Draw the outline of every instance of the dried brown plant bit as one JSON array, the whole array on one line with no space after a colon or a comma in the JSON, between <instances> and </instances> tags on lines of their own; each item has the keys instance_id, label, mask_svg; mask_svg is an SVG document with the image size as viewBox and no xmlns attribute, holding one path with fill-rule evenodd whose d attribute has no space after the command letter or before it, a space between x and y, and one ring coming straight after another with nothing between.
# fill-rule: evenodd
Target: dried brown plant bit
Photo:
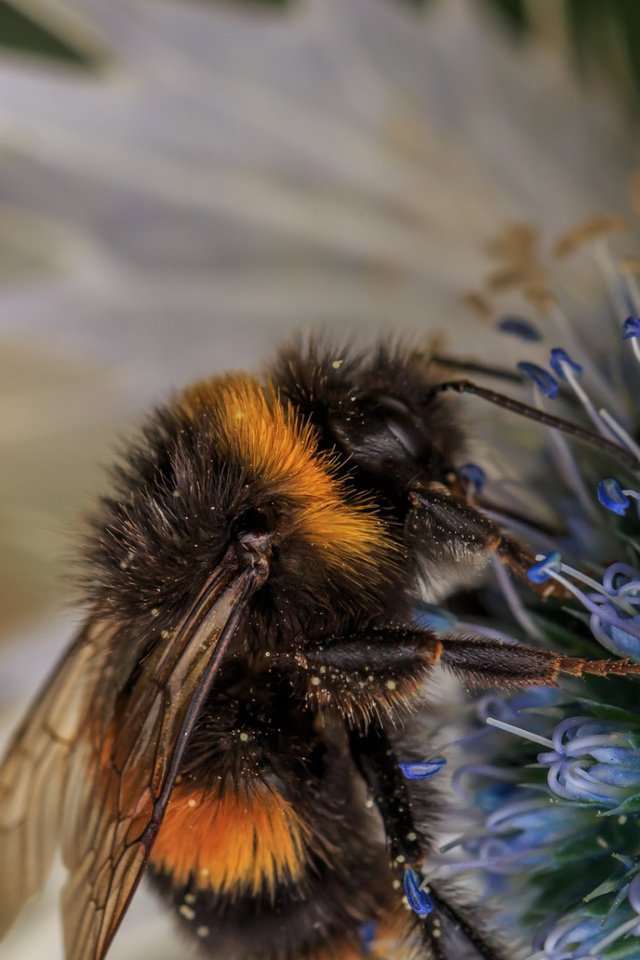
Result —
<instances>
[{"instance_id":1,"label":"dried brown plant bit","mask_svg":"<svg viewBox=\"0 0 640 960\"><path fill-rule=\"evenodd\" d=\"M559 236L552 250L554 257L561 259L575 252L587 243L613 233L625 230L629 225L627 219L621 215L597 215L584 220Z\"/></svg>"},{"instance_id":2,"label":"dried brown plant bit","mask_svg":"<svg viewBox=\"0 0 640 960\"><path fill-rule=\"evenodd\" d=\"M512 223L505 226L503 230L488 246L489 253L498 262L487 278L487 286L490 291L495 292L518 288L546 288L546 274L539 253L538 231L528 223Z\"/></svg>"},{"instance_id":3,"label":"dried brown plant bit","mask_svg":"<svg viewBox=\"0 0 640 960\"><path fill-rule=\"evenodd\" d=\"M473 311L478 318L484 321L489 321L492 317L494 313L489 299L482 291L470 291L462 296L462 301L469 309Z\"/></svg>"},{"instance_id":4,"label":"dried brown plant bit","mask_svg":"<svg viewBox=\"0 0 640 960\"><path fill-rule=\"evenodd\" d=\"M631 203L633 212L636 216L640 216L640 170L637 170L631 175L629 185L631 199Z\"/></svg>"},{"instance_id":5,"label":"dried brown plant bit","mask_svg":"<svg viewBox=\"0 0 640 960\"><path fill-rule=\"evenodd\" d=\"M617 266L618 271L623 274L640 274L640 257L634 256L627 256L619 260Z\"/></svg>"},{"instance_id":6,"label":"dried brown plant bit","mask_svg":"<svg viewBox=\"0 0 640 960\"><path fill-rule=\"evenodd\" d=\"M539 236L538 230L531 224L524 222L513 222L505 225L501 233L487 244L487 249L489 254L497 259L527 261L537 259L537 251Z\"/></svg>"},{"instance_id":7,"label":"dried brown plant bit","mask_svg":"<svg viewBox=\"0 0 640 960\"><path fill-rule=\"evenodd\" d=\"M555 305L555 301L549 287L543 282L537 284L533 283L526 286L522 292L524 297L532 306L543 314L548 315Z\"/></svg>"}]
</instances>

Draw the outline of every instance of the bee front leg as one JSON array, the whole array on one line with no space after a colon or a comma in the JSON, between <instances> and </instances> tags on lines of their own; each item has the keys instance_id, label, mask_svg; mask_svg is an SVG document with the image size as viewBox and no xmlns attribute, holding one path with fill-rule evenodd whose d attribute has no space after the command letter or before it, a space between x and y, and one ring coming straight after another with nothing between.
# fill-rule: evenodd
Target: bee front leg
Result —
<instances>
[{"instance_id":1,"label":"bee front leg","mask_svg":"<svg viewBox=\"0 0 640 960\"><path fill-rule=\"evenodd\" d=\"M409 494L410 509L405 520L405 528L412 539L424 541L424 550L437 558L438 551L459 558L488 552L496 555L513 574L543 595L566 596L565 588L551 580L539 585L527 580L527 572L535 562L535 557L528 547L502 529L495 521L461 497L454 494L441 483L434 482L412 489Z\"/></svg>"}]
</instances>

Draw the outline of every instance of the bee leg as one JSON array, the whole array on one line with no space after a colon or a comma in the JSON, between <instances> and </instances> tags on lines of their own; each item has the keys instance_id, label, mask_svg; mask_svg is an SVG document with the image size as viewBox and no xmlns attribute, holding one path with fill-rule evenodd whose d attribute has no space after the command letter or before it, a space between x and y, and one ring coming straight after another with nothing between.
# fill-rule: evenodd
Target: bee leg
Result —
<instances>
[{"instance_id":1,"label":"bee leg","mask_svg":"<svg viewBox=\"0 0 640 960\"><path fill-rule=\"evenodd\" d=\"M347 635L323 638L322 647L309 647L296 651L294 682L302 683L301 696L320 707L332 706L339 709L347 720L368 722L376 713L397 709L419 696L424 681L440 658L442 647L441 641L428 630L396 627L373 628Z\"/></svg>"},{"instance_id":2,"label":"bee leg","mask_svg":"<svg viewBox=\"0 0 640 960\"><path fill-rule=\"evenodd\" d=\"M440 662L469 686L516 689L537 685L555 685L561 673L579 677L585 674L603 676L621 675L626 676L640 674L640 664L623 659L613 660L591 660L580 658L567 657L555 652L517 644L509 644L485 637L462 637L442 636L443 647Z\"/></svg>"},{"instance_id":3,"label":"bee leg","mask_svg":"<svg viewBox=\"0 0 640 960\"><path fill-rule=\"evenodd\" d=\"M502 529L496 522L461 497L455 495L441 483L434 482L412 489L409 494L410 509L405 520L406 531L416 539L425 540L427 550L430 543L436 544L438 549L449 550L454 557L471 556L488 551L495 554L516 577L527 582L528 586L545 596L553 595L563 597L567 595L565 588L551 580L539 585L528 580L527 572L535 562L535 557L528 547Z\"/></svg>"},{"instance_id":4,"label":"bee leg","mask_svg":"<svg viewBox=\"0 0 640 960\"><path fill-rule=\"evenodd\" d=\"M422 862L434 846L434 838L425 831L418 829L413 818L408 786L400 771L395 753L382 725L374 720L364 732L352 731L350 735L351 751L360 773L368 787L381 816L389 847L392 869L397 879L404 884L406 870L413 868L420 875ZM422 938L435 960L453 960L453 955L447 948L447 942L442 925L443 918L468 941L482 960L509 960L503 948L492 942L470 910L455 903L450 894L431 882L424 890L433 902L435 910L420 918Z\"/></svg>"}]
</instances>

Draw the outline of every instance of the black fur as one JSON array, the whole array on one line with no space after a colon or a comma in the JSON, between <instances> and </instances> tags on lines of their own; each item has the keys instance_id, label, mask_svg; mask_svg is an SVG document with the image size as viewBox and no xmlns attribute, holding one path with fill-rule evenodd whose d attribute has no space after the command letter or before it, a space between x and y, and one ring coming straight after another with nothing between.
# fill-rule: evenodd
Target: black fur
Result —
<instances>
[{"instance_id":1,"label":"black fur","mask_svg":"<svg viewBox=\"0 0 640 960\"><path fill-rule=\"evenodd\" d=\"M320 346L315 340L304 346L297 344L282 351L270 372L282 396L289 400L303 416L314 424L322 447L336 452L359 487L368 493L374 491L381 505L389 504L403 521L406 513L406 492L419 476L446 483L454 472L454 466L461 458L464 446L463 435L449 403L433 393L434 380L423 355L396 345L381 343L369 354Z\"/></svg>"},{"instance_id":2,"label":"black fur","mask_svg":"<svg viewBox=\"0 0 640 960\"><path fill-rule=\"evenodd\" d=\"M332 454L348 502L366 501L396 549L386 565L368 568L366 578L328 566L315 544L285 535L291 503L248 463L220 455L220 439L203 409L188 417L177 402L156 412L115 471L114 494L103 499L87 539L85 588L93 608L123 624L116 653L124 686L144 671L146 653L171 631L230 545L246 534L269 538L269 579L253 598L191 737L180 769L181 784L218 791L268 783L293 804L313 830L303 879L281 884L275 897L215 894L196 885L179 886L151 860L149 872L157 888L177 909L180 922L208 957L244 960L324 960L334 944L350 944L360 954L360 926L402 910L401 897L394 885L380 820L366 804L366 756L352 756L349 739L357 734L366 744L371 719L396 738L401 718L421 708L421 683L439 654L433 636L412 626L412 608L424 563L437 564L439 556L483 551L497 529L468 507L460 514L469 534L434 523L427 510L416 508L415 495L428 496L429 484L459 496L456 464L463 456L463 438L446 401L433 394L433 381L421 355L382 345L368 355L325 349L314 343L282 351L269 373L280 403L292 406L314 429L319 451ZM377 797L393 859L399 852L397 833L414 824L408 809L397 820L397 769L386 770L386 798ZM446 940L429 935L415 956L455 960ZM432 843L420 826L405 855L417 865ZM410 939L417 924L408 913L404 932ZM481 948L476 956L493 959L502 954Z\"/></svg>"}]
</instances>

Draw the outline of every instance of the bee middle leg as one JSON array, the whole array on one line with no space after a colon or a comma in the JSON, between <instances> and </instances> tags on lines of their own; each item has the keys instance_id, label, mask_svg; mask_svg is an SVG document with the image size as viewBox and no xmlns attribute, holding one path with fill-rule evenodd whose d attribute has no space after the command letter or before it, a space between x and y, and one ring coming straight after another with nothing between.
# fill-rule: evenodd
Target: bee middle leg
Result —
<instances>
[{"instance_id":1,"label":"bee middle leg","mask_svg":"<svg viewBox=\"0 0 640 960\"><path fill-rule=\"evenodd\" d=\"M441 640L428 630L393 626L386 628L372 628L347 635L324 638L321 646L301 649L294 654L297 682L302 684L301 693L307 701L323 707L334 706L349 720L368 722L372 717L382 713L391 712L411 703L419 694L423 682L440 658L443 648Z\"/></svg>"},{"instance_id":2,"label":"bee middle leg","mask_svg":"<svg viewBox=\"0 0 640 960\"><path fill-rule=\"evenodd\" d=\"M556 684L561 674L580 677L586 674L601 676L631 676L640 674L640 664L624 659L589 659L565 656L556 652L518 644L505 643L492 638L473 636L443 636L440 663L468 686L513 690L520 689L530 686L552 686Z\"/></svg>"}]
</instances>

